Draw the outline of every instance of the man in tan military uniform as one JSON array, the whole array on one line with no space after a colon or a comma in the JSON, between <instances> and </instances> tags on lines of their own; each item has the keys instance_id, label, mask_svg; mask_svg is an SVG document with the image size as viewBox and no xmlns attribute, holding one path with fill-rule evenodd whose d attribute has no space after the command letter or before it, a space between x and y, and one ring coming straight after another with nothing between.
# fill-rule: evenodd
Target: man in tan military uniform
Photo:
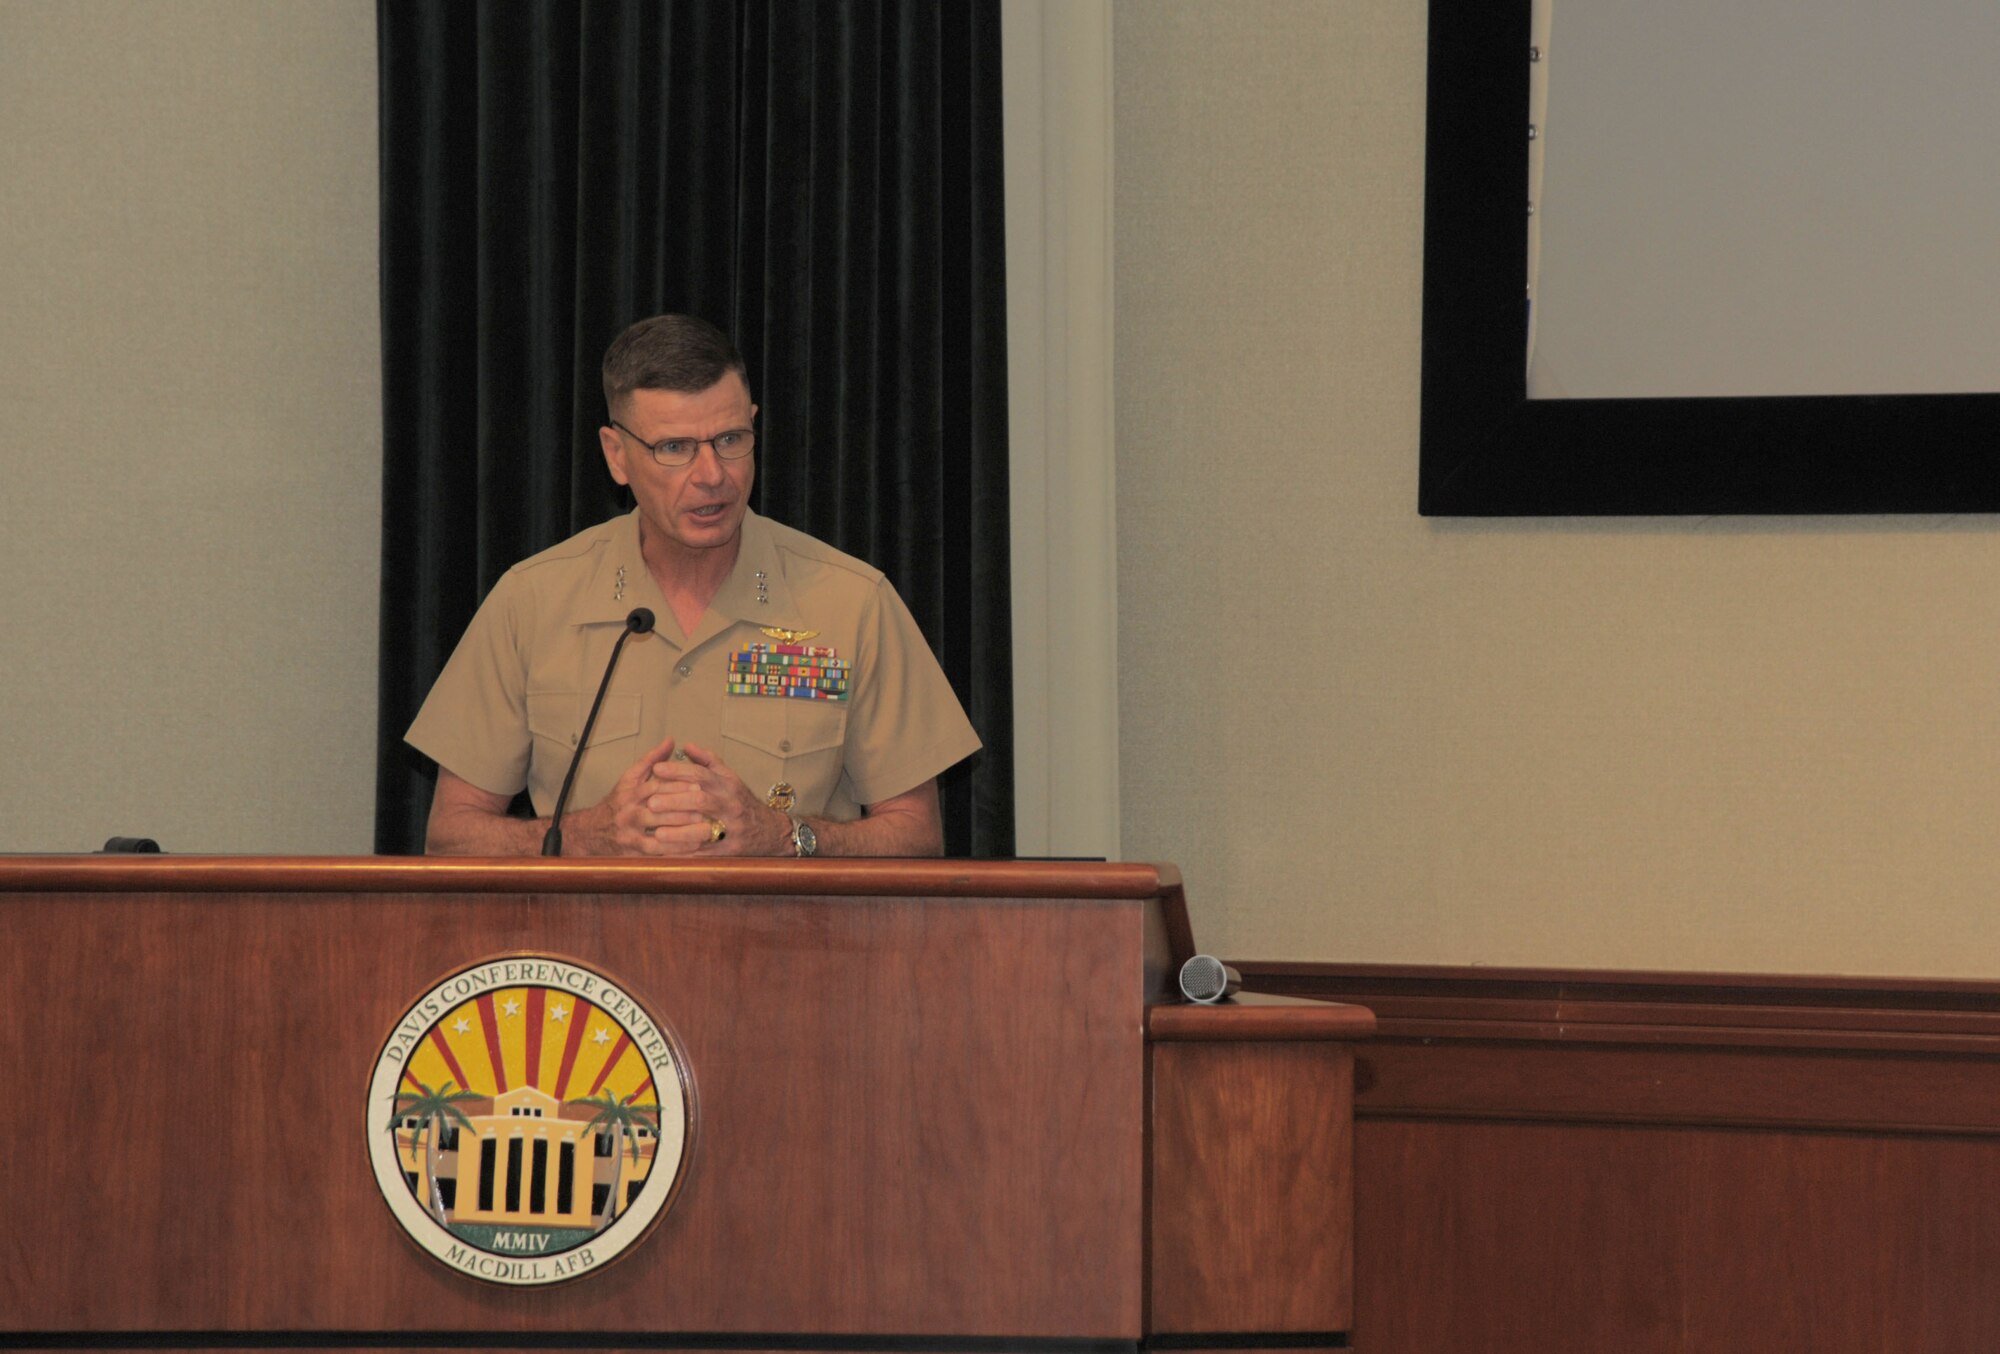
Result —
<instances>
[{"instance_id":1,"label":"man in tan military uniform","mask_svg":"<svg viewBox=\"0 0 2000 1354\"><path fill-rule=\"evenodd\" d=\"M603 373L612 422L599 433L609 470L639 501L636 511L588 530L510 569L482 605L406 737L440 766L427 843L433 853L534 854L549 824L507 817L509 801L525 785L539 814L550 813L613 645L635 606L652 610L656 628L627 640L577 776L562 827L566 854L936 854L943 849L935 778L980 744L908 610L878 570L749 510L755 413L740 357L722 333L692 317L662 316L633 325L608 350Z\"/></svg>"}]
</instances>

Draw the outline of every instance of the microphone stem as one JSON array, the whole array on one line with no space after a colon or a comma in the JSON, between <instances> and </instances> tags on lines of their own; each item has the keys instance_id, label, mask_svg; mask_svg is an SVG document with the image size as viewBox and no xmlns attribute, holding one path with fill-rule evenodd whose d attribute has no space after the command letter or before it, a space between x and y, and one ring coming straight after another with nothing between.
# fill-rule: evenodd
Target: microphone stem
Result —
<instances>
[{"instance_id":1,"label":"microphone stem","mask_svg":"<svg viewBox=\"0 0 2000 1354\"><path fill-rule=\"evenodd\" d=\"M553 811L550 826L542 841L541 856L558 858L562 853L561 820L592 731L623 646L635 631L629 623L619 635L589 712Z\"/></svg>"}]
</instances>

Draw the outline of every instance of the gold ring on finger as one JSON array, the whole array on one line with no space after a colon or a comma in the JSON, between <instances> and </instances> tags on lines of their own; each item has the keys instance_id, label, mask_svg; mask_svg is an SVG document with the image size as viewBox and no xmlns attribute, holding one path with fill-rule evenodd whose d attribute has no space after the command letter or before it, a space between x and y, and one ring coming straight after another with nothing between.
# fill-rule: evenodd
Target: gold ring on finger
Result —
<instances>
[{"instance_id":1,"label":"gold ring on finger","mask_svg":"<svg viewBox=\"0 0 2000 1354\"><path fill-rule=\"evenodd\" d=\"M726 828L720 820L709 819L710 832L709 843L713 844L722 840L726 835Z\"/></svg>"}]
</instances>

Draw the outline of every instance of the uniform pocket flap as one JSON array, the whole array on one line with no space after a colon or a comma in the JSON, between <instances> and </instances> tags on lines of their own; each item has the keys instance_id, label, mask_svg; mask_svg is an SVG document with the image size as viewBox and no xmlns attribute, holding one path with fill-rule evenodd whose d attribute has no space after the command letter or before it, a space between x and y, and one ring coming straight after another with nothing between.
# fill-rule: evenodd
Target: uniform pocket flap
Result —
<instances>
[{"instance_id":1,"label":"uniform pocket flap","mask_svg":"<svg viewBox=\"0 0 2000 1354\"><path fill-rule=\"evenodd\" d=\"M795 758L840 747L844 742L847 709L844 702L752 696L730 696L725 699L721 728L724 737L751 747L779 759Z\"/></svg>"},{"instance_id":2,"label":"uniform pocket flap","mask_svg":"<svg viewBox=\"0 0 2000 1354\"><path fill-rule=\"evenodd\" d=\"M587 716L594 692L561 691L530 692L525 696L530 735L573 748ZM592 732L589 745L594 747L637 736L640 720L640 698L633 693L607 693Z\"/></svg>"}]
</instances>

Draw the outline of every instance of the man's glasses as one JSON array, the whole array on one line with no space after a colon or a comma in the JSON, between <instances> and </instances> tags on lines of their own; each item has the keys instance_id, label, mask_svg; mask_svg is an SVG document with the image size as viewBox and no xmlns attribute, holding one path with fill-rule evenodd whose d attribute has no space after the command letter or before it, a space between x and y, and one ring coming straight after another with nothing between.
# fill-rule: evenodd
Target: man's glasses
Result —
<instances>
[{"instance_id":1,"label":"man's glasses","mask_svg":"<svg viewBox=\"0 0 2000 1354\"><path fill-rule=\"evenodd\" d=\"M729 430L706 439L669 438L655 443L647 443L615 419L610 419L610 425L647 449L658 464L670 468L680 468L692 464L703 445L711 446L718 458L726 461L742 459L754 451L755 435L751 429Z\"/></svg>"}]
</instances>

